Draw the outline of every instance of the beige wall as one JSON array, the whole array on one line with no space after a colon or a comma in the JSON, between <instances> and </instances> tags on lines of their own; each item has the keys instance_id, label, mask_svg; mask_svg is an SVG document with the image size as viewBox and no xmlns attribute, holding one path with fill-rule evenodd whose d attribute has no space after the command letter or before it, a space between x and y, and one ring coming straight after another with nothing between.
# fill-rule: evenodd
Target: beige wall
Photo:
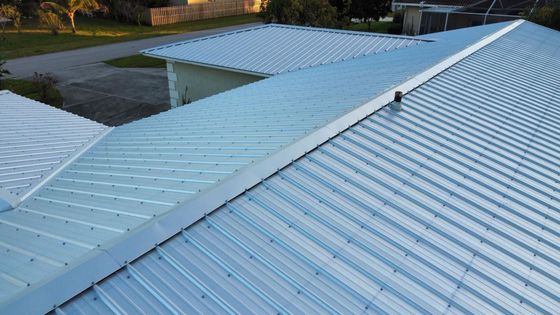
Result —
<instances>
[{"instance_id":1,"label":"beige wall","mask_svg":"<svg viewBox=\"0 0 560 315\"><path fill-rule=\"evenodd\" d=\"M413 7L409 6L404 8L403 23L403 33L407 35L419 35L420 23L421 15L419 7Z\"/></svg>"},{"instance_id":2,"label":"beige wall","mask_svg":"<svg viewBox=\"0 0 560 315\"><path fill-rule=\"evenodd\" d=\"M183 105L184 100L189 100L192 102L225 91L244 85L263 79L263 77L235 72L188 64L175 62L168 62L167 66L169 83L170 101L172 107ZM188 85L188 90L185 89Z\"/></svg>"}]
</instances>

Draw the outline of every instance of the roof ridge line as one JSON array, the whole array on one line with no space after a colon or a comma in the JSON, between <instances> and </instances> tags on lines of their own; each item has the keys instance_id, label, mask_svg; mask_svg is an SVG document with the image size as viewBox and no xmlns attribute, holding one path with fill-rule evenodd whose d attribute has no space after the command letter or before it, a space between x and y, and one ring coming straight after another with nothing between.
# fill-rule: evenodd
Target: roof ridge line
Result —
<instances>
[{"instance_id":1,"label":"roof ridge line","mask_svg":"<svg viewBox=\"0 0 560 315\"><path fill-rule=\"evenodd\" d=\"M316 148L387 105L393 100L395 90L408 93L450 67L511 31L524 22L524 20L518 20L491 34L484 37L475 43L448 57L404 82L389 89L365 103L353 109L292 143L220 182L194 197L176 206L164 214L146 222L135 229L86 254L66 269L40 282L28 290L24 290L0 306L0 313L45 313L62 304L75 296L156 247L162 243L264 180ZM88 268L88 272L80 271Z\"/></svg>"},{"instance_id":2,"label":"roof ridge line","mask_svg":"<svg viewBox=\"0 0 560 315\"><path fill-rule=\"evenodd\" d=\"M3 196L1 192L6 189L0 189L0 197L1 197L12 206L12 209L8 209L4 211L12 210L18 207L22 202L41 188L48 182L49 182L70 164L88 150L101 139L105 137L114 127L110 127L92 120L67 111L61 108L59 108L46 104L34 99L18 94L6 89L7 90L0 90L0 95L4 95L11 94L35 104L49 108L49 110L59 111L72 116L98 124L98 126L103 129L90 140L84 143L83 147L79 148L67 156L66 160L61 164L57 166L53 166L53 171L44 178L30 190L21 196L5 191L11 196Z\"/></svg>"},{"instance_id":3,"label":"roof ridge line","mask_svg":"<svg viewBox=\"0 0 560 315\"><path fill-rule=\"evenodd\" d=\"M21 204L24 200L28 198L49 182L53 180L57 175L68 167L72 163L86 152L92 147L109 134L115 127L110 127L100 124L106 128L98 134L83 147L71 153L68 157L66 161L57 167L57 168L34 187L19 198L17 204L13 207L15 208Z\"/></svg>"},{"instance_id":4,"label":"roof ridge line","mask_svg":"<svg viewBox=\"0 0 560 315\"><path fill-rule=\"evenodd\" d=\"M221 33L195 38L185 40L173 43L165 44L150 48L145 49L138 51L142 54L146 54L152 51L175 46L183 45L187 43L201 41L210 39L220 37L251 31L257 29L270 27L275 24L262 24L260 25L255 25L240 29L228 31Z\"/></svg>"}]
</instances>

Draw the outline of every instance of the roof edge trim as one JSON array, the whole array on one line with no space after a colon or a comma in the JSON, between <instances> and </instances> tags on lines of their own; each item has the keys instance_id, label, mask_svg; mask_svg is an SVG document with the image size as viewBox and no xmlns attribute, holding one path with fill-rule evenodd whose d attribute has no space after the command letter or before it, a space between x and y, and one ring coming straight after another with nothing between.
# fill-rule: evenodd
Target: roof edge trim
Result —
<instances>
[{"instance_id":1,"label":"roof edge trim","mask_svg":"<svg viewBox=\"0 0 560 315\"><path fill-rule=\"evenodd\" d=\"M72 163L84 153L87 151L102 139L115 128L113 127L107 127L88 143L85 146L69 155L67 159L64 163L60 165L51 173L32 189L19 198L18 202L14 208L49 182L69 165Z\"/></svg>"},{"instance_id":2,"label":"roof edge trim","mask_svg":"<svg viewBox=\"0 0 560 315\"><path fill-rule=\"evenodd\" d=\"M274 76L276 74L270 73L264 73L245 70L229 67L221 66L213 64L198 62L178 59L176 58L164 57L164 56L141 52L142 55L153 58L164 60L168 62L180 63L192 65L209 68L221 70L238 73L261 77L266 78Z\"/></svg>"},{"instance_id":3,"label":"roof edge trim","mask_svg":"<svg viewBox=\"0 0 560 315\"><path fill-rule=\"evenodd\" d=\"M293 143L273 153L269 157L241 170L236 174L213 186L197 196L177 206L168 212L147 222L134 230L94 250L65 269L20 293L0 306L0 313L14 314L39 313L47 313L57 306L62 304L136 259L233 199L319 146L385 106L393 100L394 92L398 90L406 94L453 65L514 29L525 21L518 20L481 39L477 42L402 83L391 88L364 104L344 114L322 127L317 129Z\"/></svg>"}]
</instances>

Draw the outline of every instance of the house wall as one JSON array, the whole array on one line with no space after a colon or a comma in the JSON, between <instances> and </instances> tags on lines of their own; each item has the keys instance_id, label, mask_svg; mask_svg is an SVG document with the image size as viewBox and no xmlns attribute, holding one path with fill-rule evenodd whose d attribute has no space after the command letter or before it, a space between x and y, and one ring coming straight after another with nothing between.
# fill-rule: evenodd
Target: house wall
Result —
<instances>
[{"instance_id":1,"label":"house wall","mask_svg":"<svg viewBox=\"0 0 560 315\"><path fill-rule=\"evenodd\" d=\"M167 66L171 107L175 107L183 105L187 101L191 102L222 92L244 85L263 79L264 77L213 68L182 63L168 61Z\"/></svg>"},{"instance_id":2,"label":"house wall","mask_svg":"<svg viewBox=\"0 0 560 315\"><path fill-rule=\"evenodd\" d=\"M403 21L403 33L407 35L418 35L420 30L420 24L421 16L420 9L421 8L417 7L408 6L404 8Z\"/></svg>"}]
</instances>

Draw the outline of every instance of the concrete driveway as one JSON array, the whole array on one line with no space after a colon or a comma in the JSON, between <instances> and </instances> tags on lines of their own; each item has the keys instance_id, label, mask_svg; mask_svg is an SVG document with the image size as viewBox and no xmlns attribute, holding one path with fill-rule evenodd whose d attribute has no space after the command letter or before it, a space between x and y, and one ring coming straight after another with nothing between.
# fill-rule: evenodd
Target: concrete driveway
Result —
<instances>
[{"instance_id":1,"label":"concrete driveway","mask_svg":"<svg viewBox=\"0 0 560 315\"><path fill-rule=\"evenodd\" d=\"M32 76L34 72L43 73L51 72L59 81L57 85L64 98L64 109L84 117L112 126L124 124L169 109L169 99L168 84L165 69L159 68L135 69L128 69L116 68L102 63L102 61L137 54L139 50L180 41L192 39L255 26L262 23L253 23L228 27L153 38L48 54L9 60L5 66L15 77L24 78Z\"/></svg>"}]
</instances>

